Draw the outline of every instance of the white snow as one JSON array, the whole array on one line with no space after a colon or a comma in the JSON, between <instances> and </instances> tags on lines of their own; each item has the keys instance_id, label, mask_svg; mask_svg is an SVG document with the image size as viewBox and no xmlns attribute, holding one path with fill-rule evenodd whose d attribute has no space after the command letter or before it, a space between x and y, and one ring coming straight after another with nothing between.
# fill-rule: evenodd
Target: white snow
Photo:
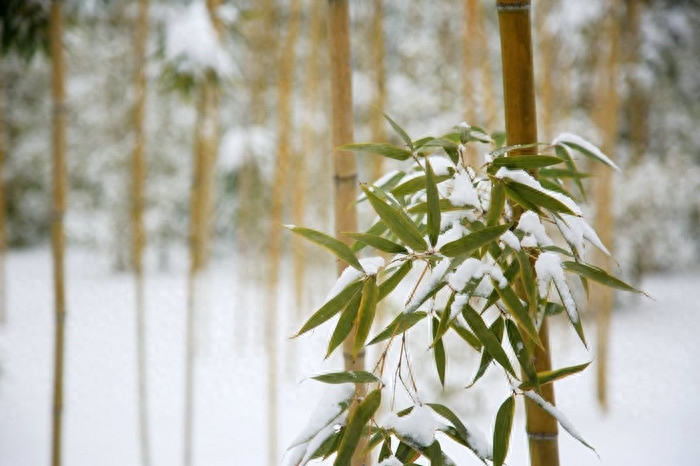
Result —
<instances>
[{"instance_id":1,"label":"white snow","mask_svg":"<svg viewBox=\"0 0 700 466\"><path fill-rule=\"evenodd\" d=\"M439 235L438 240L434 248L435 250L439 250L443 245L461 238L469 231L460 223L461 215L454 216L446 215L451 213L446 213L442 215L442 222L449 221L451 226L445 230L442 234Z\"/></svg>"},{"instance_id":2,"label":"white snow","mask_svg":"<svg viewBox=\"0 0 700 466\"><path fill-rule=\"evenodd\" d=\"M326 385L326 390L320 398L305 427L291 444L293 446L303 443L306 443L324 428L330 424L336 424L342 411L341 404L347 401L353 397L355 390L354 384Z\"/></svg>"},{"instance_id":3,"label":"white snow","mask_svg":"<svg viewBox=\"0 0 700 466\"><path fill-rule=\"evenodd\" d=\"M578 216L582 214L580 207L569 197L561 193L544 188L537 180L524 170L511 170L505 167L501 167L494 176L499 179L508 178L518 183L526 185L541 192L542 193L559 201Z\"/></svg>"},{"instance_id":4,"label":"white snow","mask_svg":"<svg viewBox=\"0 0 700 466\"><path fill-rule=\"evenodd\" d=\"M450 307L449 321L451 321L457 317L460 313L469 299L469 296L464 294L458 293Z\"/></svg>"},{"instance_id":5,"label":"white snow","mask_svg":"<svg viewBox=\"0 0 700 466\"><path fill-rule=\"evenodd\" d=\"M435 431L439 428L441 424L435 417L431 409L425 406L415 405L411 412L402 417L397 416L394 412L389 413L380 421L379 425L388 429L392 429L400 436L410 440L422 447L428 447L435 441Z\"/></svg>"},{"instance_id":6,"label":"white snow","mask_svg":"<svg viewBox=\"0 0 700 466\"><path fill-rule=\"evenodd\" d=\"M362 272L351 266L347 266L343 271L336 281L331 290L326 297L326 302L330 300L337 295L349 285L354 282L362 278L364 275Z\"/></svg>"},{"instance_id":7,"label":"white snow","mask_svg":"<svg viewBox=\"0 0 700 466\"><path fill-rule=\"evenodd\" d=\"M553 282L561 298L563 304L572 322L577 323L580 319L577 311L575 302L565 278L561 263L561 258L557 253L546 251L539 255L535 264L535 269L540 297L543 298L547 296L550 282Z\"/></svg>"},{"instance_id":8,"label":"white snow","mask_svg":"<svg viewBox=\"0 0 700 466\"><path fill-rule=\"evenodd\" d=\"M525 211L521 216L516 229L525 233L525 235L521 241L521 247L535 247L539 246L543 247L550 246L554 244L550 237L547 234L543 225L541 224L539 216L535 213L531 211Z\"/></svg>"},{"instance_id":9,"label":"white snow","mask_svg":"<svg viewBox=\"0 0 700 466\"><path fill-rule=\"evenodd\" d=\"M461 207L463 206L480 207L480 201L477 193L467 172L463 170L459 170L453 177L453 187L448 198L451 204L455 206Z\"/></svg>"},{"instance_id":10,"label":"white snow","mask_svg":"<svg viewBox=\"0 0 700 466\"><path fill-rule=\"evenodd\" d=\"M448 282L451 288L458 291L463 289L472 279L480 279L487 275L496 280L501 288L508 286L508 281L504 276L502 270L497 265L487 263L475 258L467 258L448 278Z\"/></svg>"},{"instance_id":11,"label":"white snow","mask_svg":"<svg viewBox=\"0 0 700 466\"><path fill-rule=\"evenodd\" d=\"M584 238L592 244L606 254L610 254L608 250L603 244L596 233L583 217L577 217L566 214L561 214L563 220L556 218L554 219L559 229L566 240L579 255L583 256L584 252Z\"/></svg>"},{"instance_id":12,"label":"white snow","mask_svg":"<svg viewBox=\"0 0 700 466\"><path fill-rule=\"evenodd\" d=\"M576 134L568 133L561 133L552 141L552 145L567 144L569 143L577 145L590 152L610 166L619 172L621 172L620 168L596 146Z\"/></svg>"},{"instance_id":13,"label":"white snow","mask_svg":"<svg viewBox=\"0 0 700 466\"><path fill-rule=\"evenodd\" d=\"M508 230L499 238L504 244L517 251L521 251L521 245L518 239L512 231Z\"/></svg>"},{"instance_id":14,"label":"white snow","mask_svg":"<svg viewBox=\"0 0 700 466\"><path fill-rule=\"evenodd\" d=\"M428 295L433 287L437 285L447 271L451 262L448 258L444 258L436 265L431 269L426 272L420 283L413 292L413 287L410 288L409 295L406 299L406 307L404 312L411 310L415 303L417 303L424 299L426 295ZM413 294L412 298L410 293L414 293Z\"/></svg>"},{"instance_id":15,"label":"white snow","mask_svg":"<svg viewBox=\"0 0 700 466\"><path fill-rule=\"evenodd\" d=\"M560 410L548 402L535 392L531 390L523 392L523 395L531 399L539 406L552 416L557 419L560 425L576 439L583 441L583 438L573 425Z\"/></svg>"},{"instance_id":16,"label":"white snow","mask_svg":"<svg viewBox=\"0 0 700 466\"><path fill-rule=\"evenodd\" d=\"M403 463L394 456L393 455L380 462L378 466L403 466Z\"/></svg>"},{"instance_id":17,"label":"white snow","mask_svg":"<svg viewBox=\"0 0 700 466\"><path fill-rule=\"evenodd\" d=\"M385 265L385 261L383 257L379 256L370 257L359 259L359 261L367 276L376 275L379 271L383 269Z\"/></svg>"},{"instance_id":18,"label":"white snow","mask_svg":"<svg viewBox=\"0 0 700 466\"><path fill-rule=\"evenodd\" d=\"M432 155L428 157L428 159L430 164L433 171L436 176L444 176L449 175L451 170L455 170L454 164L447 158L443 156L438 156Z\"/></svg>"}]
</instances>

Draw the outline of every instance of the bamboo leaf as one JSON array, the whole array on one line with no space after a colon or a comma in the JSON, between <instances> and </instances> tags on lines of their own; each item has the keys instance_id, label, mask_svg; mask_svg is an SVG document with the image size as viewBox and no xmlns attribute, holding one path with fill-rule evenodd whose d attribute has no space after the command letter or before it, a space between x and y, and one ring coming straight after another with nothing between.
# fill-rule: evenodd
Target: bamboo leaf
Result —
<instances>
[{"instance_id":1,"label":"bamboo leaf","mask_svg":"<svg viewBox=\"0 0 700 466\"><path fill-rule=\"evenodd\" d=\"M376 275L372 275L366 279L363 286L361 302L360 303L357 321L357 329L353 346L353 359L356 359L360 350L364 345L369 334L375 316L378 299L379 290L376 281Z\"/></svg>"},{"instance_id":2,"label":"bamboo leaf","mask_svg":"<svg viewBox=\"0 0 700 466\"><path fill-rule=\"evenodd\" d=\"M506 399L497 412L495 424L493 444L493 466L502 466L508 453L510 438L515 408L515 400L512 395Z\"/></svg>"},{"instance_id":3,"label":"bamboo leaf","mask_svg":"<svg viewBox=\"0 0 700 466\"><path fill-rule=\"evenodd\" d=\"M427 403L427 405L440 416L452 423L459 437L459 439L483 461L490 459L490 455L485 455L483 451L478 447L480 447L456 414L447 407L441 404L431 403Z\"/></svg>"},{"instance_id":4,"label":"bamboo leaf","mask_svg":"<svg viewBox=\"0 0 700 466\"><path fill-rule=\"evenodd\" d=\"M446 359L444 345L442 339L438 338L436 342L433 345L433 351L435 363L437 371L441 384L444 389L445 381L445 377ZM439 325L438 319L434 318L432 320L432 329L433 339L435 340Z\"/></svg>"},{"instance_id":5,"label":"bamboo leaf","mask_svg":"<svg viewBox=\"0 0 700 466\"><path fill-rule=\"evenodd\" d=\"M395 196L406 196L420 191L426 189L427 184L425 175L417 175L399 184L390 191ZM438 176L435 176L435 182L438 184L452 178L452 175L442 175Z\"/></svg>"},{"instance_id":6,"label":"bamboo leaf","mask_svg":"<svg viewBox=\"0 0 700 466\"><path fill-rule=\"evenodd\" d=\"M349 285L328 301L306 321L306 322L293 338L303 334L312 329L317 327L325 322L342 310L355 295L359 292L362 287L362 282L358 281Z\"/></svg>"},{"instance_id":7,"label":"bamboo leaf","mask_svg":"<svg viewBox=\"0 0 700 466\"><path fill-rule=\"evenodd\" d=\"M455 319L450 323L450 327L468 344L477 351L480 351L483 346L478 338L470 331L463 327L461 323L456 319Z\"/></svg>"},{"instance_id":8,"label":"bamboo leaf","mask_svg":"<svg viewBox=\"0 0 700 466\"><path fill-rule=\"evenodd\" d=\"M540 386L545 385L564 378L582 371L590 365L590 362L582 364L559 369L541 372L537 373L537 379ZM526 381L521 383L519 387L522 390L529 390L533 389L533 383Z\"/></svg>"},{"instance_id":9,"label":"bamboo leaf","mask_svg":"<svg viewBox=\"0 0 700 466\"><path fill-rule=\"evenodd\" d=\"M355 410L351 410L345 432L338 448L338 453L333 466L346 466L350 464L350 461L362 435L363 430L377 410L381 402L381 389L373 391L367 395L363 401L359 404Z\"/></svg>"},{"instance_id":10,"label":"bamboo leaf","mask_svg":"<svg viewBox=\"0 0 700 466\"><path fill-rule=\"evenodd\" d=\"M504 184L500 181L493 181L491 192L491 196L489 208L487 215L486 222L487 226L493 226L498 223L505 207L506 193Z\"/></svg>"},{"instance_id":11,"label":"bamboo leaf","mask_svg":"<svg viewBox=\"0 0 700 466\"><path fill-rule=\"evenodd\" d=\"M440 444L436 439L425 451L426 455L431 461L431 466L443 466L444 462L443 461L443 455Z\"/></svg>"},{"instance_id":12,"label":"bamboo leaf","mask_svg":"<svg viewBox=\"0 0 700 466\"><path fill-rule=\"evenodd\" d=\"M413 149L413 145L410 138L403 128L402 128L391 118L385 113L383 113L384 117L390 124L396 133L397 133L410 149Z\"/></svg>"},{"instance_id":13,"label":"bamboo leaf","mask_svg":"<svg viewBox=\"0 0 700 466\"><path fill-rule=\"evenodd\" d=\"M364 270L359 261L349 246L343 242L337 239L318 231L303 227L299 227L292 225L285 225L285 227L313 242L331 251L340 259L360 271L364 273Z\"/></svg>"},{"instance_id":14,"label":"bamboo leaf","mask_svg":"<svg viewBox=\"0 0 700 466\"><path fill-rule=\"evenodd\" d=\"M436 178L428 159L426 157L425 161L426 183L426 193L428 209L427 216L427 227L429 240L432 246L435 246L440 232L441 214L440 215L439 197Z\"/></svg>"},{"instance_id":15,"label":"bamboo leaf","mask_svg":"<svg viewBox=\"0 0 700 466\"><path fill-rule=\"evenodd\" d=\"M374 383L378 382L381 383L381 381L378 377L371 373L366 371L345 371L341 372L336 372L324 374L312 377L312 379L329 384L360 383Z\"/></svg>"},{"instance_id":16,"label":"bamboo leaf","mask_svg":"<svg viewBox=\"0 0 700 466\"><path fill-rule=\"evenodd\" d=\"M392 456L391 437L386 437L382 445L379 455L378 460L380 463L386 459Z\"/></svg>"},{"instance_id":17,"label":"bamboo leaf","mask_svg":"<svg viewBox=\"0 0 700 466\"><path fill-rule=\"evenodd\" d=\"M570 135L562 135L555 139L557 145L563 145L575 150L590 159L598 161L608 166L621 173L620 168L608 157L600 151L601 150L584 140L579 143L571 140L566 136ZM589 143L590 147L584 145Z\"/></svg>"},{"instance_id":18,"label":"bamboo leaf","mask_svg":"<svg viewBox=\"0 0 700 466\"><path fill-rule=\"evenodd\" d=\"M379 285L379 293L378 300L380 301L393 291L398 285L406 276L412 268L413 261L407 260L398 268L395 273L385 280Z\"/></svg>"},{"instance_id":19,"label":"bamboo leaf","mask_svg":"<svg viewBox=\"0 0 700 466\"><path fill-rule=\"evenodd\" d=\"M369 228L365 233L370 235L379 236L386 232L388 229L384 222L380 219ZM356 253L360 251L366 247L366 244L357 242L351 246L351 250Z\"/></svg>"},{"instance_id":20,"label":"bamboo leaf","mask_svg":"<svg viewBox=\"0 0 700 466\"><path fill-rule=\"evenodd\" d=\"M324 441L318 449L313 453L309 459L310 460L321 458L325 459L337 451L339 444L343 434L345 430L342 429L332 435Z\"/></svg>"},{"instance_id":21,"label":"bamboo leaf","mask_svg":"<svg viewBox=\"0 0 700 466\"><path fill-rule=\"evenodd\" d=\"M517 203L525 209L530 210L536 213L541 217L543 214L539 207L535 204L526 198L522 196L520 192L512 188L511 184L504 184L505 189L507 197L513 202Z\"/></svg>"},{"instance_id":22,"label":"bamboo leaf","mask_svg":"<svg viewBox=\"0 0 700 466\"><path fill-rule=\"evenodd\" d=\"M457 240L447 243L440 248L440 253L448 257L452 257L464 255L468 255L491 242L496 241L505 231L509 229L510 225L496 225L498 226L487 227L472 233Z\"/></svg>"},{"instance_id":23,"label":"bamboo leaf","mask_svg":"<svg viewBox=\"0 0 700 466\"><path fill-rule=\"evenodd\" d=\"M512 320L508 319L506 321L506 329L511 346L529 382L530 382L537 392L539 392L540 388L534 363L534 360L532 355L525 344L519 330L516 325Z\"/></svg>"},{"instance_id":24,"label":"bamboo leaf","mask_svg":"<svg viewBox=\"0 0 700 466\"><path fill-rule=\"evenodd\" d=\"M521 169L528 170L537 169L558 164L565 162L560 158L555 156L545 155L524 155L526 156L506 157L500 157L493 160L491 164L496 167L505 167L509 169Z\"/></svg>"},{"instance_id":25,"label":"bamboo leaf","mask_svg":"<svg viewBox=\"0 0 700 466\"><path fill-rule=\"evenodd\" d=\"M566 160L566 166L572 171L576 173L580 173L571 154L569 150L566 146L560 145L555 146L555 151L558 156ZM573 179L579 191L585 200L585 191L581 179L574 177Z\"/></svg>"},{"instance_id":26,"label":"bamboo leaf","mask_svg":"<svg viewBox=\"0 0 700 466\"><path fill-rule=\"evenodd\" d=\"M495 159L503 156L512 151L523 150L545 145L546 144L540 143L529 143L525 144L520 144L505 146L498 148L494 150L489 153L492 159Z\"/></svg>"},{"instance_id":27,"label":"bamboo leaf","mask_svg":"<svg viewBox=\"0 0 700 466\"><path fill-rule=\"evenodd\" d=\"M532 319L512 288L509 286L502 288L499 287L498 283L492 280L495 289L508 310L518 323L520 327L524 330L532 341L542 349L542 344Z\"/></svg>"},{"instance_id":28,"label":"bamboo leaf","mask_svg":"<svg viewBox=\"0 0 700 466\"><path fill-rule=\"evenodd\" d=\"M467 206L456 206L451 203L449 199L439 199L439 207L441 212L458 211L471 210L471 207ZM428 202L421 202L410 206L407 210L409 213L416 214L428 214Z\"/></svg>"},{"instance_id":29,"label":"bamboo leaf","mask_svg":"<svg viewBox=\"0 0 700 466\"><path fill-rule=\"evenodd\" d=\"M517 378L508 358L499 341L489 330L478 313L471 305L467 303L462 310L462 314L472 330L482 343L486 351L506 370L512 375Z\"/></svg>"},{"instance_id":30,"label":"bamboo leaf","mask_svg":"<svg viewBox=\"0 0 700 466\"><path fill-rule=\"evenodd\" d=\"M335 329L329 342L326 358L328 358L332 353L345 339L350 333L358 313L362 293L355 294L341 314Z\"/></svg>"},{"instance_id":31,"label":"bamboo leaf","mask_svg":"<svg viewBox=\"0 0 700 466\"><path fill-rule=\"evenodd\" d=\"M395 254L407 253L408 252L406 248L394 242L383 237L365 233L345 232L342 234L355 240L366 244L380 251Z\"/></svg>"},{"instance_id":32,"label":"bamboo leaf","mask_svg":"<svg viewBox=\"0 0 700 466\"><path fill-rule=\"evenodd\" d=\"M399 314L387 327L370 341L367 345L372 345L390 338L393 336L398 335L408 330L427 316L427 312L419 311L408 314L404 313Z\"/></svg>"},{"instance_id":33,"label":"bamboo leaf","mask_svg":"<svg viewBox=\"0 0 700 466\"><path fill-rule=\"evenodd\" d=\"M504 182L510 190L516 192L518 196L529 203L538 207L547 209L551 211L565 213L574 216L579 216L561 201L539 190L524 184L513 181L509 179L504 179Z\"/></svg>"},{"instance_id":34,"label":"bamboo leaf","mask_svg":"<svg viewBox=\"0 0 700 466\"><path fill-rule=\"evenodd\" d=\"M528 256L525 252L521 250L515 253L520 269L520 273L523 286L527 298L528 308L528 312L530 316L535 316L537 309L537 285L533 273L533 269Z\"/></svg>"},{"instance_id":35,"label":"bamboo leaf","mask_svg":"<svg viewBox=\"0 0 700 466\"><path fill-rule=\"evenodd\" d=\"M641 291L614 277L609 274L602 269L598 267L580 262L568 261L562 262L562 267L583 277L610 287L621 290L644 294L645 296L649 296L645 292Z\"/></svg>"},{"instance_id":36,"label":"bamboo leaf","mask_svg":"<svg viewBox=\"0 0 700 466\"><path fill-rule=\"evenodd\" d=\"M340 146L336 150L370 153L397 160L404 161L412 157L412 153L411 151L399 148L387 143L353 143Z\"/></svg>"},{"instance_id":37,"label":"bamboo leaf","mask_svg":"<svg viewBox=\"0 0 700 466\"><path fill-rule=\"evenodd\" d=\"M425 251L427 246L420 232L408 216L401 210L393 207L383 201L374 193L367 188L365 184L362 188L376 212L392 232L409 247L415 251Z\"/></svg>"},{"instance_id":38,"label":"bamboo leaf","mask_svg":"<svg viewBox=\"0 0 700 466\"><path fill-rule=\"evenodd\" d=\"M456 294L457 293L453 291L450 295L446 304L444 310L440 316L439 323L436 330L434 328L432 339L433 337L430 347L432 348L437 342L445 334L449 327L451 310L450 309L454 301Z\"/></svg>"},{"instance_id":39,"label":"bamboo leaf","mask_svg":"<svg viewBox=\"0 0 700 466\"><path fill-rule=\"evenodd\" d=\"M483 350L479 367L474 378L467 388L473 386L483 375L490 364L493 360L493 357L489 351ZM499 345L501 344L504 331L504 319L500 316L490 325L489 330L496 339Z\"/></svg>"},{"instance_id":40,"label":"bamboo leaf","mask_svg":"<svg viewBox=\"0 0 700 466\"><path fill-rule=\"evenodd\" d=\"M538 172L541 178L546 178L563 179L567 178L574 179L583 179L588 178L592 176L591 174L579 172L574 170L566 169L562 169L551 168L547 169L542 169Z\"/></svg>"}]
</instances>

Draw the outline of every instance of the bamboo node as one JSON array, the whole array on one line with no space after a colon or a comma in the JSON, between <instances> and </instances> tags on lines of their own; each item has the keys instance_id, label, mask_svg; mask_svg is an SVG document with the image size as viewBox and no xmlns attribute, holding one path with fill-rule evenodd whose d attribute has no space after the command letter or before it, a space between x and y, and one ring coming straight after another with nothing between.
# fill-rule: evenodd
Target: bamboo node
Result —
<instances>
[{"instance_id":1,"label":"bamboo node","mask_svg":"<svg viewBox=\"0 0 700 466\"><path fill-rule=\"evenodd\" d=\"M531 432L527 432L528 438L533 440L540 441L557 441L558 437L558 433L551 434Z\"/></svg>"},{"instance_id":2,"label":"bamboo node","mask_svg":"<svg viewBox=\"0 0 700 466\"><path fill-rule=\"evenodd\" d=\"M510 10L530 10L531 2L529 1L511 1L503 0L501 1L497 1L497 8L499 11Z\"/></svg>"},{"instance_id":3,"label":"bamboo node","mask_svg":"<svg viewBox=\"0 0 700 466\"><path fill-rule=\"evenodd\" d=\"M356 172L352 174L346 175L334 175L334 180L341 182L353 181L357 180L358 176Z\"/></svg>"},{"instance_id":4,"label":"bamboo node","mask_svg":"<svg viewBox=\"0 0 700 466\"><path fill-rule=\"evenodd\" d=\"M63 102L59 102L54 104L52 110L54 114L63 114L67 113L67 104Z\"/></svg>"}]
</instances>

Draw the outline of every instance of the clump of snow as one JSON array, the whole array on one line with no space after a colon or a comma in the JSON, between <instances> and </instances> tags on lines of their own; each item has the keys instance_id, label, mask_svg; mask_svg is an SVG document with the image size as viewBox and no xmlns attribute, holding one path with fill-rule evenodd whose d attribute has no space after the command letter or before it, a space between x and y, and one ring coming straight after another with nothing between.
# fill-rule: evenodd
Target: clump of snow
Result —
<instances>
[{"instance_id":1,"label":"clump of snow","mask_svg":"<svg viewBox=\"0 0 700 466\"><path fill-rule=\"evenodd\" d=\"M501 167L497 172L495 176L500 179L507 178L518 183L526 185L531 188L535 189L542 193L559 201L578 216L582 214L580 207L569 197L561 193L544 188L537 180L524 170L511 170L505 167Z\"/></svg>"},{"instance_id":2,"label":"clump of snow","mask_svg":"<svg viewBox=\"0 0 700 466\"><path fill-rule=\"evenodd\" d=\"M405 312L412 312L416 303L422 302L430 292L442 279L447 271L451 262L448 258L445 258L427 272L413 294L412 299L409 291L409 296L407 299Z\"/></svg>"},{"instance_id":3,"label":"clump of snow","mask_svg":"<svg viewBox=\"0 0 700 466\"><path fill-rule=\"evenodd\" d=\"M458 293L455 297L452 304L450 308L450 313L449 320L451 321L457 317L469 300L469 296L464 294Z\"/></svg>"},{"instance_id":4,"label":"clump of snow","mask_svg":"<svg viewBox=\"0 0 700 466\"><path fill-rule=\"evenodd\" d=\"M400 436L424 448L429 447L435 440L434 434L441 424L435 417L432 410L428 407L416 405L410 413L402 417L398 416L393 412L386 415L379 424L385 428L394 430Z\"/></svg>"},{"instance_id":5,"label":"clump of snow","mask_svg":"<svg viewBox=\"0 0 700 466\"><path fill-rule=\"evenodd\" d=\"M340 422L339 416L343 413L344 409L341 405L353 397L355 390L354 384L344 384L330 385L323 394L305 427L292 444L294 446L308 442L318 434L322 429L331 424L336 424Z\"/></svg>"},{"instance_id":6,"label":"clump of snow","mask_svg":"<svg viewBox=\"0 0 700 466\"><path fill-rule=\"evenodd\" d=\"M232 63L216 32L204 1L193 1L186 9L181 10L172 17L168 24L166 35L165 55L167 60L175 64L179 71L199 74L205 70L210 69L216 71L219 76L226 76L232 74L233 68Z\"/></svg>"},{"instance_id":7,"label":"clump of snow","mask_svg":"<svg viewBox=\"0 0 700 466\"><path fill-rule=\"evenodd\" d=\"M360 271L351 266L347 266L343 271L338 278L328 294L326 298L326 302L328 301L337 295L349 285L354 282L362 278L365 275Z\"/></svg>"},{"instance_id":8,"label":"clump of snow","mask_svg":"<svg viewBox=\"0 0 700 466\"><path fill-rule=\"evenodd\" d=\"M499 238L504 244L517 251L521 251L521 246L518 239L512 231L508 230Z\"/></svg>"},{"instance_id":9,"label":"clump of snow","mask_svg":"<svg viewBox=\"0 0 700 466\"><path fill-rule=\"evenodd\" d=\"M504 276L502 270L496 265L483 262L475 258L468 258L449 276L448 283L453 290L462 290L472 279L482 279L484 275L488 275L498 283L499 287L503 288L508 285L508 281Z\"/></svg>"},{"instance_id":10,"label":"clump of snow","mask_svg":"<svg viewBox=\"0 0 700 466\"><path fill-rule=\"evenodd\" d=\"M493 454L493 450L491 445L482 431L477 428L473 426L467 426L468 439L467 439L472 447L474 452L481 458L492 458Z\"/></svg>"},{"instance_id":11,"label":"clump of snow","mask_svg":"<svg viewBox=\"0 0 700 466\"><path fill-rule=\"evenodd\" d=\"M467 230L460 222L461 215L458 215L456 219L451 216L443 215L443 220L448 219L452 225L439 236L436 244L434 249L438 250L444 245L448 243L459 239L463 237L467 232Z\"/></svg>"},{"instance_id":12,"label":"clump of snow","mask_svg":"<svg viewBox=\"0 0 700 466\"><path fill-rule=\"evenodd\" d=\"M392 455L381 462L378 466L403 466L403 463L394 456Z\"/></svg>"},{"instance_id":13,"label":"clump of snow","mask_svg":"<svg viewBox=\"0 0 700 466\"><path fill-rule=\"evenodd\" d=\"M367 276L376 275L380 270L384 268L385 264L384 258L380 256L371 257L360 259L359 261Z\"/></svg>"},{"instance_id":14,"label":"clump of snow","mask_svg":"<svg viewBox=\"0 0 700 466\"><path fill-rule=\"evenodd\" d=\"M575 438L585 444L587 444L581 435L563 413L550 403L548 402L539 395L533 391L523 391L523 395L535 402L539 406L558 421L561 426Z\"/></svg>"},{"instance_id":15,"label":"clump of snow","mask_svg":"<svg viewBox=\"0 0 700 466\"><path fill-rule=\"evenodd\" d=\"M571 133L561 133L552 141L552 145L569 144L573 144L578 146L591 153L605 163L619 172L621 172L620 168L596 146L579 136Z\"/></svg>"},{"instance_id":16,"label":"clump of snow","mask_svg":"<svg viewBox=\"0 0 700 466\"><path fill-rule=\"evenodd\" d=\"M463 170L459 170L453 177L454 182L452 190L448 198L451 204L460 207L465 206L480 207L480 202L479 197L477 192L473 185L468 173Z\"/></svg>"},{"instance_id":17,"label":"clump of snow","mask_svg":"<svg viewBox=\"0 0 700 466\"><path fill-rule=\"evenodd\" d=\"M583 255L584 249L583 239L585 239L609 256L609 252L603 244L595 231L582 217L577 217L565 214L561 214L563 221L556 218L554 219L559 229L566 240L579 255Z\"/></svg>"},{"instance_id":18,"label":"clump of snow","mask_svg":"<svg viewBox=\"0 0 700 466\"><path fill-rule=\"evenodd\" d=\"M322 429L309 441L306 447L306 452L302 459L300 464L305 464L311 459L314 454L323 444L330 437L337 431L337 426L344 425L347 419L347 412L343 412L343 413Z\"/></svg>"},{"instance_id":19,"label":"clump of snow","mask_svg":"<svg viewBox=\"0 0 700 466\"><path fill-rule=\"evenodd\" d=\"M531 211L525 211L521 216L516 229L525 233L525 235L521 241L522 247L535 247L539 246L543 247L550 246L554 244L550 237L547 234L543 225L541 224L539 216L535 213Z\"/></svg>"},{"instance_id":20,"label":"clump of snow","mask_svg":"<svg viewBox=\"0 0 700 466\"><path fill-rule=\"evenodd\" d=\"M553 252L548 251L541 253L535 264L535 269L540 297L544 297L547 295L550 282L553 282L561 298L563 304L571 321L576 324L579 320L575 302L565 278L559 255Z\"/></svg>"},{"instance_id":21,"label":"clump of snow","mask_svg":"<svg viewBox=\"0 0 700 466\"><path fill-rule=\"evenodd\" d=\"M429 156L428 160L435 175L438 176L444 176L448 175L455 170L455 167L450 160L445 157L441 156Z\"/></svg>"}]
</instances>

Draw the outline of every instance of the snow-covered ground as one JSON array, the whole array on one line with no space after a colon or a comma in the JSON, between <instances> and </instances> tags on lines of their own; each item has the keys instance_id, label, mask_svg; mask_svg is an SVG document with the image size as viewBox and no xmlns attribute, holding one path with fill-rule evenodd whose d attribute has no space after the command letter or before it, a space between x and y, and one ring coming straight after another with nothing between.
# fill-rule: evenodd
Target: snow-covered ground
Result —
<instances>
[{"instance_id":1,"label":"snow-covered ground","mask_svg":"<svg viewBox=\"0 0 700 466\"><path fill-rule=\"evenodd\" d=\"M615 313L612 332L609 414L602 414L595 401L593 369L557 383L557 404L600 455L601 460L562 431L562 465L697 465L700 457L700 426L699 371L700 269L685 273L647 277L642 286L655 300L641 299ZM111 272L105 259L94 253L72 249L68 255L68 316L64 460L68 466L137 466L136 394L132 277ZM208 310L200 316L196 387L195 465L266 465L266 435L265 354L262 343L263 290L237 275L233 254L218 260L210 273ZM53 327L50 254L47 248L11 253L8 258L9 321L0 331L0 466L29 466L49 464ZM153 464L165 466L181 464L185 278L183 261L166 273L153 271L147 277L147 307L149 386ZM322 384L302 379L339 361L322 362L322 331L313 337L279 343L283 363L279 395L281 428L280 452L304 426ZM554 325L555 367L590 359L569 327ZM486 432L493 428L491 417L506 395L501 383L486 393L470 422ZM527 465L522 412L519 408L508 462L509 466ZM314 274L313 287L321 299L332 283L332 274ZM448 449L459 465L478 464L470 454ZM291 335L290 317L280 321L280 336ZM279 300L291 302L291 285L286 283Z\"/></svg>"}]
</instances>

